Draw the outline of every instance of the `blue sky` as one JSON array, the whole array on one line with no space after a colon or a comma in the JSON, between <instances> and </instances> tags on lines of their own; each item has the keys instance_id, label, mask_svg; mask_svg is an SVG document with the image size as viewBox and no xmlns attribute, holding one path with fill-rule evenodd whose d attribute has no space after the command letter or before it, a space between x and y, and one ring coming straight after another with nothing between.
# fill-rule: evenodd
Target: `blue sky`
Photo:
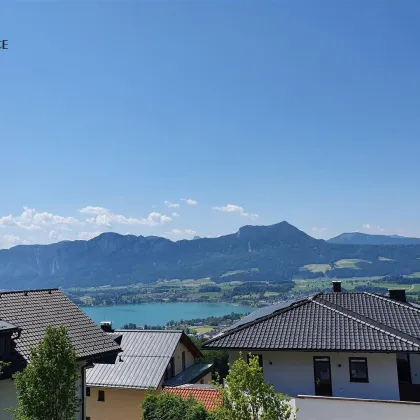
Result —
<instances>
[{"instance_id":1,"label":"blue sky","mask_svg":"<svg viewBox=\"0 0 420 420\"><path fill-rule=\"evenodd\" d=\"M166 236L173 239L229 234L245 224L270 224L286 220L315 237L327 238L347 230L420 236L420 164L420 56L418 52L420 5L418 1L391 2L383 1L276 1L42 1L3 2L0 18L0 39L8 39L9 50L0 50L0 248L23 243L46 243L64 239L88 238L102 231Z\"/></svg>"}]
</instances>

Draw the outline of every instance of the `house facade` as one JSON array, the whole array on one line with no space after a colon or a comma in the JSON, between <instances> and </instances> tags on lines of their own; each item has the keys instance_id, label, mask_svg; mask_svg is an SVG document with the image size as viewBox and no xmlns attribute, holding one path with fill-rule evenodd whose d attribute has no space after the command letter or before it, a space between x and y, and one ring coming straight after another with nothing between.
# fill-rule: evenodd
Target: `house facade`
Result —
<instances>
[{"instance_id":1,"label":"house facade","mask_svg":"<svg viewBox=\"0 0 420 420\"><path fill-rule=\"evenodd\" d=\"M16 407L17 401L16 391L11 377L15 372L23 370L30 361L30 355L31 349L37 346L43 338L48 325L55 327L64 326L67 330L71 343L75 349L80 367L80 376L77 385L77 391L81 402L75 420L85 420L86 416L85 394L86 372L96 362L111 364L115 362L118 354L121 350L119 345L74 304L59 289L47 289L43 290L31 290L0 293L0 360L9 364L3 371L0 377L0 419L4 420L12 418L11 414L4 410Z\"/></svg>"},{"instance_id":2,"label":"house facade","mask_svg":"<svg viewBox=\"0 0 420 420\"><path fill-rule=\"evenodd\" d=\"M275 306L271 309L267 308L249 315L219 336L205 343L203 348L228 350L231 363L241 354L245 359L249 353L258 355L265 377L278 391L294 397L299 395L386 400L420 401L420 309L406 301L404 292L391 290L389 297L367 293L351 293L341 292L340 284L335 284L335 292L317 294L308 298Z\"/></svg>"},{"instance_id":3,"label":"house facade","mask_svg":"<svg viewBox=\"0 0 420 420\"><path fill-rule=\"evenodd\" d=\"M109 324L104 326L111 336L120 344L123 351L114 366L96 364L87 374L87 415L90 420L102 420L141 419L140 405L144 399L148 390L159 391L168 386L176 387L188 384L206 384L211 381L211 364L196 364L196 359L202 356L200 351L182 331L175 331L161 330L157 331L135 330L111 330Z\"/></svg>"}]
</instances>

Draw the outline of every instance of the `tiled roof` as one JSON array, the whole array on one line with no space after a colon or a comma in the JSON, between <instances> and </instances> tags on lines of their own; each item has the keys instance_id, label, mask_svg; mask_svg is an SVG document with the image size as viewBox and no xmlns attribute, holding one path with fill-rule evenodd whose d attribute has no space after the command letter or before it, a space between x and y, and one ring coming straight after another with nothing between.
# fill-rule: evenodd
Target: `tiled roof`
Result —
<instances>
[{"instance_id":1,"label":"tiled roof","mask_svg":"<svg viewBox=\"0 0 420 420\"><path fill-rule=\"evenodd\" d=\"M218 389L207 386L192 385L194 386L165 387L165 391L185 398L189 398L191 396L199 402L201 402L207 410L214 410L221 405L223 401L222 396Z\"/></svg>"},{"instance_id":2,"label":"tiled roof","mask_svg":"<svg viewBox=\"0 0 420 420\"><path fill-rule=\"evenodd\" d=\"M108 355L117 354L120 349L118 345L109 337L82 311L59 290L55 289L8 292L0 292L0 318L4 321L16 325L22 329L21 336L15 340L17 354L28 362L31 349L38 345L43 337L47 326L57 327L62 325L67 328L71 342L79 358L88 359Z\"/></svg>"},{"instance_id":3,"label":"tiled roof","mask_svg":"<svg viewBox=\"0 0 420 420\"><path fill-rule=\"evenodd\" d=\"M264 350L311 350L389 352L420 352L420 310L407 303L402 303L383 296L367 293L321 293L308 298L294 302L285 307L236 327L204 343L203 348L257 349Z\"/></svg>"},{"instance_id":4,"label":"tiled roof","mask_svg":"<svg viewBox=\"0 0 420 420\"><path fill-rule=\"evenodd\" d=\"M183 337L183 331L170 331L166 330L158 331L134 330L116 330L116 333L122 335L121 346L123 350L120 360L113 365L97 364L92 368L87 370L86 382L88 386L94 386L138 389L157 388L161 383L163 376L177 345Z\"/></svg>"}]
</instances>

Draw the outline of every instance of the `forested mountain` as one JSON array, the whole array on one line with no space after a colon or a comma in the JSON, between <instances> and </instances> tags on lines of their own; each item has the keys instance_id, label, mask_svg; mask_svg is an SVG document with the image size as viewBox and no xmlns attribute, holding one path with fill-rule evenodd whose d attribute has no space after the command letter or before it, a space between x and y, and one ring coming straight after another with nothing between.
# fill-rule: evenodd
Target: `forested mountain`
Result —
<instances>
[{"instance_id":1,"label":"forested mountain","mask_svg":"<svg viewBox=\"0 0 420 420\"><path fill-rule=\"evenodd\" d=\"M215 238L202 238L175 242L159 237L148 237L107 233L87 241L66 241L48 245L22 245L6 250L0 250L0 289L85 286L112 285L153 282L158 279L195 278L211 277L217 281L223 281L225 273L230 272L229 279L283 281L290 280L294 274L307 278L319 276L316 267L326 267L329 276L339 277L401 275L420 271L420 245L399 245L385 246L337 244L315 239L286 222L268 226L243 226L237 233Z\"/></svg>"},{"instance_id":2,"label":"forested mountain","mask_svg":"<svg viewBox=\"0 0 420 420\"><path fill-rule=\"evenodd\" d=\"M420 238L405 237L396 235L376 235L368 234L357 232L351 233L344 233L337 236L328 240L328 242L333 243L342 244L365 245L410 245L415 244L420 245Z\"/></svg>"}]
</instances>

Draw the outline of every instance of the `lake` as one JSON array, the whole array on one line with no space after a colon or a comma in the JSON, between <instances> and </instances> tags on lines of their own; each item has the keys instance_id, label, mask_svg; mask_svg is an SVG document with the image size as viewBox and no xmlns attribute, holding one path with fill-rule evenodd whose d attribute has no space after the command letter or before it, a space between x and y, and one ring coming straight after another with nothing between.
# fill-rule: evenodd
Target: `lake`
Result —
<instances>
[{"instance_id":1,"label":"lake","mask_svg":"<svg viewBox=\"0 0 420 420\"><path fill-rule=\"evenodd\" d=\"M125 324L130 323L134 323L138 325L164 325L171 320L179 321L180 319L187 320L197 318L206 318L212 316L221 316L229 314L232 312L239 313L247 313L256 310L250 307L227 304L189 302L187 303L151 303L127 305L104 306L90 307L82 307L81 309L98 324L102 321L112 321L114 328L120 328Z\"/></svg>"}]
</instances>

